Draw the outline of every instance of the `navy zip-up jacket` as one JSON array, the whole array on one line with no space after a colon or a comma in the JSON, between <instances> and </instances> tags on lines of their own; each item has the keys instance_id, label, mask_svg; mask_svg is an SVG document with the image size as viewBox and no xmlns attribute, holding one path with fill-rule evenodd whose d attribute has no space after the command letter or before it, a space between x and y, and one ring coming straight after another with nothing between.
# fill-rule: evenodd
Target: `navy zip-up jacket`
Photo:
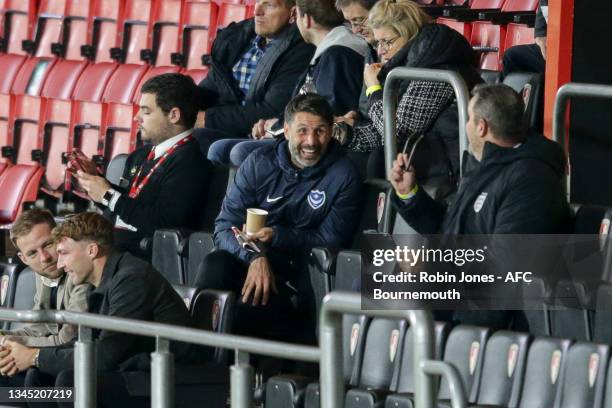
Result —
<instances>
[{"instance_id":1,"label":"navy zip-up jacket","mask_svg":"<svg viewBox=\"0 0 612 408\"><path fill-rule=\"evenodd\" d=\"M331 141L323 158L317 165L300 170L292 165L286 139L273 145L262 147L251 154L239 168L234 182L224 200L220 213L215 222L214 242L216 248L228 251L247 264L257 255L240 247L231 230L232 225L241 228L245 222L247 208L259 208L269 212L266 225L274 228L274 238L268 245L268 251L292 254L307 250L316 246L339 248L349 244L360 214L362 195L358 173L335 140Z\"/></svg>"}]
</instances>

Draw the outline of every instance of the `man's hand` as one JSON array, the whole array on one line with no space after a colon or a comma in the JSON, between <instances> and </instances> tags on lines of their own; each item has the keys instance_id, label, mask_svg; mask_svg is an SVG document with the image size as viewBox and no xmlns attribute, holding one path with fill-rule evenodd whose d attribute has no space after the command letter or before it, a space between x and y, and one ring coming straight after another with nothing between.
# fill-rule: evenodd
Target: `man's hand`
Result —
<instances>
[{"instance_id":1,"label":"man's hand","mask_svg":"<svg viewBox=\"0 0 612 408\"><path fill-rule=\"evenodd\" d=\"M106 179L100 176L92 175L79 171L75 175L79 183L89 196L94 202L100 203L104 194L111 188L111 186Z\"/></svg>"},{"instance_id":2,"label":"man's hand","mask_svg":"<svg viewBox=\"0 0 612 408\"><path fill-rule=\"evenodd\" d=\"M68 155L69 161L69 167L73 168L73 170L73 171L80 170L88 174L94 175L98 175L99 173L98 169L95 163L82 152L79 150L75 150ZM82 168L74 168L73 166L73 161L77 163Z\"/></svg>"},{"instance_id":3,"label":"man's hand","mask_svg":"<svg viewBox=\"0 0 612 408\"><path fill-rule=\"evenodd\" d=\"M18 373L24 371L33 366L34 357L39 350L40 349L27 347L13 341L6 341L2 351L0 351L0 372L2 375L13 376ZM4 351L9 351L7 356Z\"/></svg>"},{"instance_id":4,"label":"man's hand","mask_svg":"<svg viewBox=\"0 0 612 408\"><path fill-rule=\"evenodd\" d=\"M382 68L383 64L379 63L373 63L371 64L366 64L364 70L364 81L366 85L366 88L376 85L381 85L378 79L378 75Z\"/></svg>"},{"instance_id":5,"label":"man's hand","mask_svg":"<svg viewBox=\"0 0 612 408\"><path fill-rule=\"evenodd\" d=\"M337 117L335 117L335 122L338 123L346 123L350 126L353 127L355 122L359 115L356 111L351 111L349 112L343 116Z\"/></svg>"},{"instance_id":6,"label":"man's hand","mask_svg":"<svg viewBox=\"0 0 612 408\"><path fill-rule=\"evenodd\" d=\"M205 111L199 111L197 115L196 120L194 127L195 128L204 128L205 126Z\"/></svg>"},{"instance_id":7,"label":"man's hand","mask_svg":"<svg viewBox=\"0 0 612 408\"><path fill-rule=\"evenodd\" d=\"M274 118L265 120L261 119L253 126L252 135L253 139L259 140L265 138L271 138L271 136L266 132L271 129L272 126L278 122L278 118Z\"/></svg>"},{"instance_id":8,"label":"man's hand","mask_svg":"<svg viewBox=\"0 0 612 408\"><path fill-rule=\"evenodd\" d=\"M547 37L536 37L535 39L535 43L537 44L540 49L543 56L544 60L546 60L547 46Z\"/></svg>"},{"instance_id":9,"label":"man's hand","mask_svg":"<svg viewBox=\"0 0 612 408\"><path fill-rule=\"evenodd\" d=\"M416 183L416 176L413 168L406 169L408 158L406 154L400 153L394 161L390 174L390 181L397 194L405 195L412 191Z\"/></svg>"},{"instance_id":10,"label":"man's hand","mask_svg":"<svg viewBox=\"0 0 612 408\"><path fill-rule=\"evenodd\" d=\"M267 258L263 257L258 257L249 266L246 278L241 293L243 303L247 303L252 293L253 296L252 301L252 306L267 305L269 298L271 288L276 293L278 293L274 276Z\"/></svg>"},{"instance_id":11,"label":"man's hand","mask_svg":"<svg viewBox=\"0 0 612 408\"><path fill-rule=\"evenodd\" d=\"M270 227L263 227L256 233L249 235L247 235L247 240L251 242L254 241L258 241L263 243L267 243L271 242L274 236L274 229Z\"/></svg>"}]
</instances>

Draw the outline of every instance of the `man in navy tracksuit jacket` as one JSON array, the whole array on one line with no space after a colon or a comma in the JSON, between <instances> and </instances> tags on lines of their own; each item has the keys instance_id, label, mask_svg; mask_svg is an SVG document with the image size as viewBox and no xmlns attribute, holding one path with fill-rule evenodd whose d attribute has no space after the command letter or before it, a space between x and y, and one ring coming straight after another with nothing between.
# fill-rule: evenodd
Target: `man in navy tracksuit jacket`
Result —
<instances>
[{"instance_id":1,"label":"man in navy tracksuit jacket","mask_svg":"<svg viewBox=\"0 0 612 408\"><path fill-rule=\"evenodd\" d=\"M217 250L205 258L195 283L198 287L236 291L242 299L237 328L238 332L274 337L276 329L288 329L277 321L291 316L290 297L297 294L298 308L300 316L313 315L314 307L308 276L299 268L301 261L313 246L321 246L339 248L349 244L360 212L361 186L356 171L332 136L333 112L328 102L322 96L308 94L295 97L286 108L285 140L273 145L264 147L251 154L239 169L233 184L224 201L215 225L214 242ZM266 249L262 253L250 252L239 245L232 231L231 226L241 228L245 224L247 208L258 208L268 211L266 226L253 236L256 244ZM266 322L274 323L267 328Z\"/></svg>"}]
</instances>

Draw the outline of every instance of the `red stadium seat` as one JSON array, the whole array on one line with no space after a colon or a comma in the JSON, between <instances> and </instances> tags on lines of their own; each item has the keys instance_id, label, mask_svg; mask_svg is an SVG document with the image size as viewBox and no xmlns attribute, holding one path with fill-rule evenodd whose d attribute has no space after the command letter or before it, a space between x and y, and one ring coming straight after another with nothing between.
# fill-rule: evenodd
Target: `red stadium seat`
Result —
<instances>
[{"instance_id":1,"label":"red stadium seat","mask_svg":"<svg viewBox=\"0 0 612 408\"><path fill-rule=\"evenodd\" d=\"M457 31L465 37L469 41L471 38L471 32L472 30L471 23L457 20L445 17L441 17L436 20L438 24L442 24L447 26Z\"/></svg>"},{"instance_id":2,"label":"red stadium seat","mask_svg":"<svg viewBox=\"0 0 612 408\"><path fill-rule=\"evenodd\" d=\"M120 29L122 34L121 47L111 48L112 58L121 63L134 64L142 64L143 62L140 57L140 51L147 48L148 33L153 0L125 0L122 17L120 23Z\"/></svg>"},{"instance_id":3,"label":"red stadium seat","mask_svg":"<svg viewBox=\"0 0 612 408\"><path fill-rule=\"evenodd\" d=\"M179 41L179 47L180 53L177 53L172 56L172 63L185 67L188 69L201 68L203 63L202 59L203 55L209 54L211 49L213 39L216 32L218 9L218 4L208 1L188 0L184 3L181 30L181 35Z\"/></svg>"},{"instance_id":4,"label":"red stadium seat","mask_svg":"<svg viewBox=\"0 0 612 408\"><path fill-rule=\"evenodd\" d=\"M64 17L66 9L66 0L41 0L36 26L32 37L27 40L23 41L22 48L27 54L39 57L53 57L52 44L61 42L62 36L62 32Z\"/></svg>"},{"instance_id":5,"label":"red stadium seat","mask_svg":"<svg viewBox=\"0 0 612 408\"><path fill-rule=\"evenodd\" d=\"M150 33L147 44L147 49L141 51L141 59L153 65L160 66L167 66L171 64L171 55L179 51L179 31L181 19L181 14L182 0L155 0L153 4L149 33Z\"/></svg>"},{"instance_id":6,"label":"red stadium seat","mask_svg":"<svg viewBox=\"0 0 612 408\"><path fill-rule=\"evenodd\" d=\"M249 11L247 5L243 4L237 4L225 2L220 4L218 17L217 30L221 29L227 26L233 22L238 22L247 19Z\"/></svg>"},{"instance_id":7,"label":"red stadium seat","mask_svg":"<svg viewBox=\"0 0 612 408\"><path fill-rule=\"evenodd\" d=\"M123 0L94 0L90 12L86 45L81 47L81 55L95 62L111 62L115 61L111 57L110 50L120 44L119 39L119 20L122 13Z\"/></svg>"},{"instance_id":8,"label":"red stadium seat","mask_svg":"<svg viewBox=\"0 0 612 408\"><path fill-rule=\"evenodd\" d=\"M15 165L5 170L0 176L0 190L3 194L0 194L0 224L11 224L21 212L24 202L35 201L37 197L39 184L44 171L41 166Z\"/></svg>"},{"instance_id":9,"label":"red stadium seat","mask_svg":"<svg viewBox=\"0 0 612 408\"><path fill-rule=\"evenodd\" d=\"M91 12L91 2L87 2L78 0L70 0L67 5L64 21L63 34L62 42L56 47L57 55L70 60L83 60L84 56L81 53L81 47L87 43L89 27L89 16Z\"/></svg>"},{"instance_id":10,"label":"red stadium seat","mask_svg":"<svg viewBox=\"0 0 612 408\"><path fill-rule=\"evenodd\" d=\"M2 146L2 156L14 163L32 163L31 158L24 153L27 149L33 146L35 142L27 138L14 138L15 132L20 136L22 129L28 132L27 128L33 123L38 123L40 111L40 94L47 76L57 60L48 58L29 58L20 68L11 87L11 96L6 95L0 95L0 99L9 107L9 115L4 119L0 118L0 131L0 146Z\"/></svg>"},{"instance_id":11,"label":"red stadium seat","mask_svg":"<svg viewBox=\"0 0 612 408\"><path fill-rule=\"evenodd\" d=\"M510 47L520 45L532 44L535 42L534 33L534 28L525 25L519 24L511 23L506 26L506 34L505 41L504 50L506 50Z\"/></svg>"},{"instance_id":12,"label":"red stadium seat","mask_svg":"<svg viewBox=\"0 0 612 408\"><path fill-rule=\"evenodd\" d=\"M13 54L26 55L22 48L22 42L27 39L31 38L33 27L35 23L37 14L37 7L38 1L34 0L4 0L2 22L2 51Z\"/></svg>"},{"instance_id":13,"label":"red stadium seat","mask_svg":"<svg viewBox=\"0 0 612 408\"><path fill-rule=\"evenodd\" d=\"M16 77L19 71L26 59L26 57L22 55L4 54L6 55L0 55L0 72L4 73L0 77L0 147L8 144L8 121L10 113L10 92ZM4 168L8 162L8 158L0 156L0 164Z\"/></svg>"},{"instance_id":14,"label":"red stadium seat","mask_svg":"<svg viewBox=\"0 0 612 408\"><path fill-rule=\"evenodd\" d=\"M185 70L181 73L191 76L194 80L195 83L198 84L207 76L208 72L208 68L205 67L201 69L197 69Z\"/></svg>"},{"instance_id":15,"label":"red stadium seat","mask_svg":"<svg viewBox=\"0 0 612 408\"><path fill-rule=\"evenodd\" d=\"M482 21L476 21L472 23L471 44L475 50L481 53L479 66L483 69L499 70L501 66L500 58L503 54L503 49L506 33L506 27Z\"/></svg>"}]
</instances>

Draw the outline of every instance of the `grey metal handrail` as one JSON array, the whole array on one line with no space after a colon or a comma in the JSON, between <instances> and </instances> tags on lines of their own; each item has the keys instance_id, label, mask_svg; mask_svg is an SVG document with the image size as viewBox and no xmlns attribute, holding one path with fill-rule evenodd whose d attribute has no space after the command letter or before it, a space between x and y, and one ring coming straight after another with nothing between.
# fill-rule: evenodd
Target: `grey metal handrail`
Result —
<instances>
[{"instance_id":1,"label":"grey metal handrail","mask_svg":"<svg viewBox=\"0 0 612 408\"><path fill-rule=\"evenodd\" d=\"M359 294L335 292L325 296L321 312L320 327L320 348L218 333L173 325L86 313L42 310L28 311L0 308L0 320L35 323L40 322L78 325L78 339L75 345L74 357L75 379L75 408L96 408L96 383L95 370L96 364L95 343L92 338L91 328L101 329L156 338L156 349L151 355L151 406L155 408L168 408L173 406L174 396L174 364L173 357L169 350L170 340L236 350L235 364L230 368L231 408L252 408L253 370L249 363L249 353L321 363L321 408L335 408L343 405L344 386L342 378L342 314L346 313L393 318L406 319L410 322L414 335L414 349L415 407L420 408L433 408L435 399L431 375L443 375L449 383L453 408L465 408L466 401L460 378L455 369L444 362L431 360L434 348L433 323L431 313L424 310L401 311L395 310L361 310L361 298Z\"/></svg>"},{"instance_id":2,"label":"grey metal handrail","mask_svg":"<svg viewBox=\"0 0 612 408\"><path fill-rule=\"evenodd\" d=\"M320 373L321 407L343 407L344 384L342 373L342 314L364 314L369 316L404 319L408 320L413 331L414 344L413 349L413 366L415 386L415 408L434 408L435 397L432 375L442 375L448 380L453 408L465 408L466 400L461 381L455 369L447 363L433 360L434 350L434 338L432 313L425 310L361 310L361 295L347 292L333 292L324 298L321 310L319 327L321 352Z\"/></svg>"},{"instance_id":3,"label":"grey metal handrail","mask_svg":"<svg viewBox=\"0 0 612 408\"><path fill-rule=\"evenodd\" d=\"M608 85L579 83L568 83L559 88L555 99L553 115L553 140L561 144L565 152L566 146L565 118L567 109L567 103L571 97L595 98L600 99L612 99L612 86ZM565 185L567 200L570 201L570 187L571 177L569 157L569 147L566 153L566 168Z\"/></svg>"},{"instance_id":4,"label":"grey metal handrail","mask_svg":"<svg viewBox=\"0 0 612 408\"><path fill-rule=\"evenodd\" d=\"M467 86L462 77L454 71L417 68L398 67L390 71L386 79L383 94L384 141L386 179L390 179L390 168L397 155L397 144L395 135L396 131L396 117L398 89L399 82L403 80L409 80L443 82L449 84L453 87L457 101L459 116L459 147L460 173L462 169L463 152L467 149L468 143L467 137L465 131L465 127L468 117L468 111L469 94Z\"/></svg>"}]
</instances>

